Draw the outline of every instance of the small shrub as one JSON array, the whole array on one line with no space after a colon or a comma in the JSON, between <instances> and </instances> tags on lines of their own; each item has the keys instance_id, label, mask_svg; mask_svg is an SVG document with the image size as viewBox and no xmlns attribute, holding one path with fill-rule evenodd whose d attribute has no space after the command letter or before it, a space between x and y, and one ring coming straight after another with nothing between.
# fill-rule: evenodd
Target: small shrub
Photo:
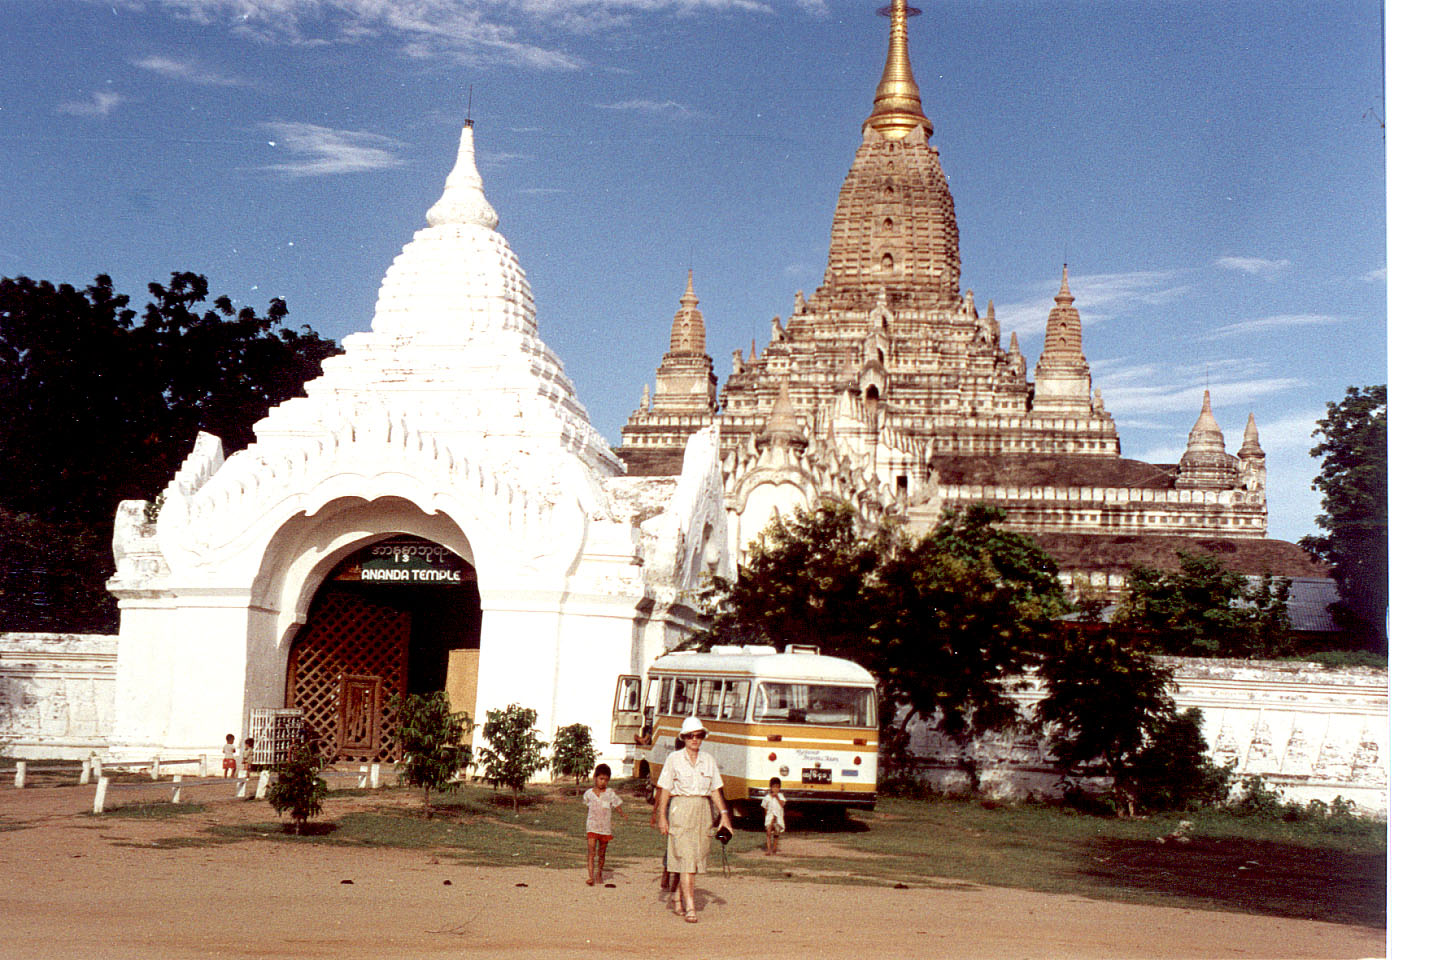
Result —
<instances>
[{"instance_id":1,"label":"small shrub","mask_svg":"<svg viewBox=\"0 0 1440 960\"><path fill-rule=\"evenodd\" d=\"M489 710L481 735L489 745L477 750L477 758L485 770L484 778L498 789L503 786L512 789L512 808L518 813L519 793L534 775L548 766L543 753L546 743L539 738L535 725L537 714L535 710L512 703L502 710Z\"/></svg>"},{"instance_id":2,"label":"small shrub","mask_svg":"<svg viewBox=\"0 0 1440 960\"><path fill-rule=\"evenodd\" d=\"M389 708L396 719L396 739L402 754L400 776L405 783L421 787L424 793L423 805L425 816L431 816L430 795L432 790L444 792L458 785L453 779L468 766L469 756L463 745L463 740L473 727L469 715L463 712L451 712L448 696L443 690L428 694L411 694L403 699L397 695L391 698Z\"/></svg>"},{"instance_id":3,"label":"small shrub","mask_svg":"<svg viewBox=\"0 0 1440 960\"><path fill-rule=\"evenodd\" d=\"M320 773L326 763L315 741L305 741L296 746L288 759L276 767L276 781L269 794L269 802L282 818L288 811L298 833L303 833L309 820L321 813L328 788Z\"/></svg>"},{"instance_id":4,"label":"small shrub","mask_svg":"<svg viewBox=\"0 0 1440 960\"><path fill-rule=\"evenodd\" d=\"M557 729L552 753L551 768L556 775L573 777L578 787L582 778L588 777L596 764L598 753L593 743L592 733L588 725L577 723Z\"/></svg>"}]
</instances>

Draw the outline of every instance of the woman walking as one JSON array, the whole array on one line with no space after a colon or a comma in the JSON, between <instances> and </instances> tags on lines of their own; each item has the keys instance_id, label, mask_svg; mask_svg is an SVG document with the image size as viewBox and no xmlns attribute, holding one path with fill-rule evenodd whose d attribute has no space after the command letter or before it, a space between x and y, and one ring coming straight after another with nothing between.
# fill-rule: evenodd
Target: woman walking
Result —
<instances>
[{"instance_id":1,"label":"woman walking","mask_svg":"<svg viewBox=\"0 0 1440 960\"><path fill-rule=\"evenodd\" d=\"M678 872L680 879L679 888L671 899L672 909L690 923L697 922L695 907L695 874L707 872L712 808L719 813L723 827L733 832L729 811L724 802L721 777L714 756L699 749L707 733L699 718L692 716L684 720L680 733L684 746L667 757L658 780L658 828L667 838L667 853L670 870Z\"/></svg>"}]
</instances>

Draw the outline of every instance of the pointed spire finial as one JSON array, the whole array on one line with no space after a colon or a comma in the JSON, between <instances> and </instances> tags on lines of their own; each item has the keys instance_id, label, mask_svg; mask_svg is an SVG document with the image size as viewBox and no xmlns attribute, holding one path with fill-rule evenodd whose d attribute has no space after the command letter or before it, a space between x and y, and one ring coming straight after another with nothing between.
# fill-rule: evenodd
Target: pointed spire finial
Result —
<instances>
[{"instance_id":1,"label":"pointed spire finial","mask_svg":"<svg viewBox=\"0 0 1440 960\"><path fill-rule=\"evenodd\" d=\"M704 354L706 347L706 334L703 316L698 307L699 301L694 290L693 269L688 271L685 291L680 300L680 308L673 317L670 346L670 353Z\"/></svg>"},{"instance_id":2,"label":"pointed spire finial","mask_svg":"<svg viewBox=\"0 0 1440 960\"><path fill-rule=\"evenodd\" d=\"M927 138L933 131L933 125L923 112L918 88L912 72L908 51L908 18L921 14L920 10L907 5L906 0L892 0L889 9L882 8L876 12L890 17L890 38L885 67L875 93L873 110L865 125L890 140L903 139L917 127L922 127Z\"/></svg>"},{"instance_id":3,"label":"pointed spire finial","mask_svg":"<svg viewBox=\"0 0 1440 960\"><path fill-rule=\"evenodd\" d=\"M447 224L474 224L493 229L498 225L498 215L485 197L482 180L475 163L473 121L467 119L462 128L456 163L447 177L441 198L431 207L426 216L427 222L431 227Z\"/></svg>"}]
</instances>

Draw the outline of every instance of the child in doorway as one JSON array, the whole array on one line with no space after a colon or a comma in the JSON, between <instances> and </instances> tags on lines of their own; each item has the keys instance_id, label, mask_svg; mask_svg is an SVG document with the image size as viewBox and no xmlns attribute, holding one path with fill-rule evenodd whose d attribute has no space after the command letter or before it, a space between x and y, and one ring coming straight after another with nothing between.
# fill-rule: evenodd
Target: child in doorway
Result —
<instances>
[{"instance_id":1,"label":"child in doorway","mask_svg":"<svg viewBox=\"0 0 1440 960\"><path fill-rule=\"evenodd\" d=\"M225 743L222 749L222 778L232 778L236 776L236 751L235 738L233 734L226 734Z\"/></svg>"},{"instance_id":2,"label":"child in doorway","mask_svg":"<svg viewBox=\"0 0 1440 960\"><path fill-rule=\"evenodd\" d=\"M255 743L254 738L246 738L244 742L241 757L241 768L243 778L248 780L251 774L254 756L254 749Z\"/></svg>"},{"instance_id":3,"label":"child in doorway","mask_svg":"<svg viewBox=\"0 0 1440 960\"><path fill-rule=\"evenodd\" d=\"M763 799L761 805L765 815L764 824L766 835L766 855L773 855L778 852L778 837L785 831L784 808L786 801L780 790L782 781L777 777L772 777L769 782L769 792Z\"/></svg>"},{"instance_id":4,"label":"child in doorway","mask_svg":"<svg viewBox=\"0 0 1440 960\"><path fill-rule=\"evenodd\" d=\"M613 835L612 811L620 809L621 800L615 792L608 789L611 771L607 764L601 763L594 770L594 786L585 792L583 798L588 808L586 824L587 852L587 885L594 885L597 879L603 879L606 848Z\"/></svg>"}]
</instances>

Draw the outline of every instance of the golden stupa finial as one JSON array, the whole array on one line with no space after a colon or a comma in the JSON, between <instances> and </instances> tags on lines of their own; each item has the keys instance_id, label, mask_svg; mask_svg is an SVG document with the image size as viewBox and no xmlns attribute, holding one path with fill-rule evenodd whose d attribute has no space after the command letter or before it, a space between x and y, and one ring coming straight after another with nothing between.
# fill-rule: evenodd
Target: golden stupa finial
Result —
<instances>
[{"instance_id":1,"label":"golden stupa finial","mask_svg":"<svg viewBox=\"0 0 1440 960\"><path fill-rule=\"evenodd\" d=\"M906 0L892 0L888 9L882 8L876 13L889 16L891 24L889 45L886 64L875 94L873 110L865 124L887 139L897 140L905 137L917 126L923 127L927 139L933 131L933 125L923 112L918 88L912 73L908 51L908 19L921 13L919 9L907 5Z\"/></svg>"}]
</instances>

